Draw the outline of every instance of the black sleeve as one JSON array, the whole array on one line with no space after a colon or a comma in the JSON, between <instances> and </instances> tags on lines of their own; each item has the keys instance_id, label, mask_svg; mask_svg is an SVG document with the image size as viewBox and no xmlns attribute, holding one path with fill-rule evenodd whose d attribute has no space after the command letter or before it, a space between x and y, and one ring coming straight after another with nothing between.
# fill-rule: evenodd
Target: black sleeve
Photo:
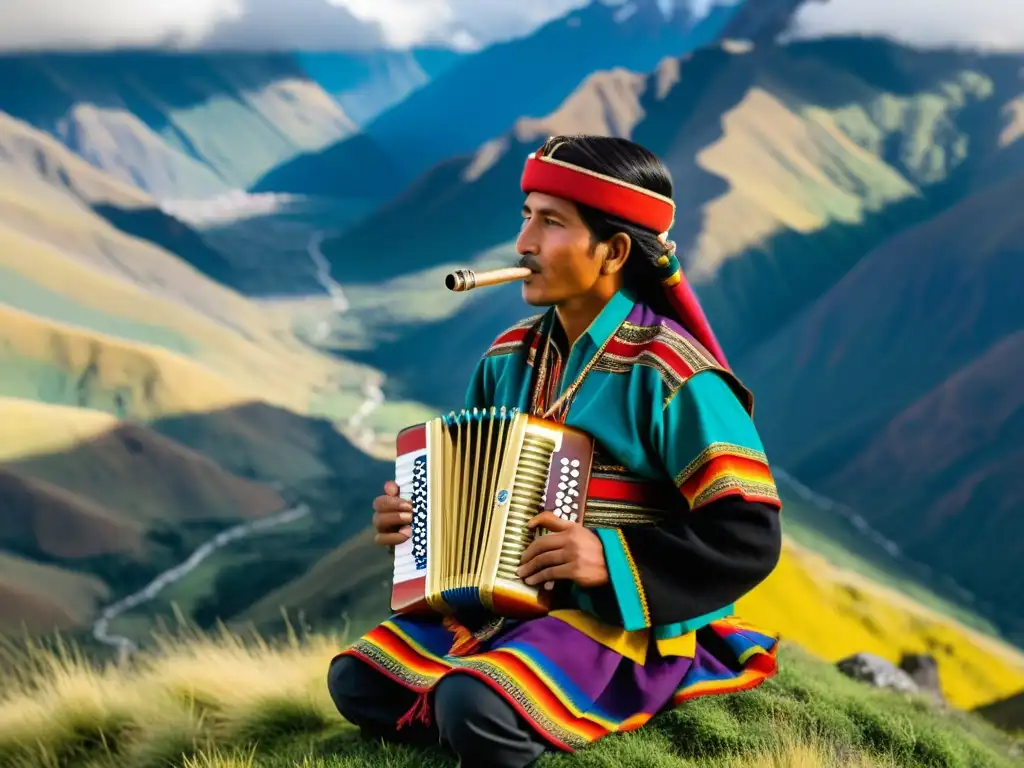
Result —
<instances>
[{"instance_id":1,"label":"black sleeve","mask_svg":"<svg viewBox=\"0 0 1024 768\"><path fill-rule=\"evenodd\" d=\"M632 578L623 575L622 567L605 586L580 591L587 608L604 621L631 630L686 621L726 607L745 595L764 580L776 568L781 552L781 522L778 508L766 503L747 501L737 494L717 499L695 511L683 510L662 524L601 531L610 573L615 563L631 563Z\"/></svg>"}]
</instances>

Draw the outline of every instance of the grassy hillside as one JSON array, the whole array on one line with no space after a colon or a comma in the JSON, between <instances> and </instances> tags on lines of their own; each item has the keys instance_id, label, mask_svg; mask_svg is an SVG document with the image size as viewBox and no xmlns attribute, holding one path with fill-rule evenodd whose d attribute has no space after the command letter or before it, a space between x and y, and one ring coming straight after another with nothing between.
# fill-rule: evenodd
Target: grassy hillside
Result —
<instances>
[{"instance_id":1,"label":"grassy hillside","mask_svg":"<svg viewBox=\"0 0 1024 768\"><path fill-rule=\"evenodd\" d=\"M9 665L0 694L0 761L15 768L41 764L123 766L175 765L190 768L305 766L328 768L386 765L398 767L453 765L442 753L383 746L360 739L337 714L324 686L327 662L345 640L334 635L315 635L274 645L230 635L186 637L162 642L159 653L140 657L130 668L91 668L74 652L39 649ZM870 768L886 767L1000 768L1015 765L1012 740L975 716L939 710L929 702L866 689L786 643L781 656L782 673L751 693L702 699L658 717L637 733L609 737L575 756L544 756L539 766L648 765L745 768L803 765Z\"/></svg>"},{"instance_id":2,"label":"grassy hillside","mask_svg":"<svg viewBox=\"0 0 1024 768\"><path fill-rule=\"evenodd\" d=\"M109 589L98 578L6 554L0 554L0 634L14 634L24 632L47 632L68 630L84 625L90 617L110 596ZM0 479L0 488L5 481Z\"/></svg>"},{"instance_id":3,"label":"grassy hillside","mask_svg":"<svg viewBox=\"0 0 1024 768\"><path fill-rule=\"evenodd\" d=\"M248 185L268 169L304 151L317 149L355 131L355 125L290 54L241 54L101 53L87 54L29 54L0 56L0 109L53 136L107 174L137 186L161 198L200 197Z\"/></svg>"}]
</instances>

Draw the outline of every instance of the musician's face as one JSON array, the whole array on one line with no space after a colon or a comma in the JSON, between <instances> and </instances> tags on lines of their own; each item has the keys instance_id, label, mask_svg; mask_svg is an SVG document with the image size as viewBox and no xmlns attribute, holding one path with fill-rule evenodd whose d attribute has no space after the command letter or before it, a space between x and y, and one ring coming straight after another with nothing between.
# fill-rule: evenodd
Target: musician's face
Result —
<instances>
[{"instance_id":1,"label":"musician's face","mask_svg":"<svg viewBox=\"0 0 1024 768\"><path fill-rule=\"evenodd\" d=\"M594 243L590 232L571 201L532 191L525 200L522 211L523 223L517 242L517 250L522 255L521 263L534 270L534 274L523 282L523 298L529 305L540 306L558 305L593 293L606 281L607 275L602 274L603 257Z\"/></svg>"}]
</instances>

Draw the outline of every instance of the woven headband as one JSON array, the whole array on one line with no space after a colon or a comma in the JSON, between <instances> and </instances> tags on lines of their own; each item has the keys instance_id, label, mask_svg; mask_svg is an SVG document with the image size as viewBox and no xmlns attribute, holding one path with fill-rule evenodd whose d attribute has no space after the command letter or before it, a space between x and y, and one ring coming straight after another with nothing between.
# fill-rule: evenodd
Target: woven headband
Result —
<instances>
[{"instance_id":1,"label":"woven headband","mask_svg":"<svg viewBox=\"0 0 1024 768\"><path fill-rule=\"evenodd\" d=\"M675 204L671 199L606 175L532 152L528 157L521 179L521 186L524 193L539 192L570 200L618 217L658 233L665 233L671 228L675 214Z\"/></svg>"},{"instance_id":2,"label":"woven headband","mask_svg":"<svg viewBox=\"0 0 1024 768\"><path fill-rule=\"evenodd\" d=\"M662 240L666 241L675 217L675 204L671 199L605 175L536 153L529 154L522 176L521 185L523 193L539 192L586 205L659 233ZM666 297L684 328L725 368L729 368L727 359L711 328L695 294L685 278L673 249L668 248L654 266Z\"/></svg>"}]
</instances>

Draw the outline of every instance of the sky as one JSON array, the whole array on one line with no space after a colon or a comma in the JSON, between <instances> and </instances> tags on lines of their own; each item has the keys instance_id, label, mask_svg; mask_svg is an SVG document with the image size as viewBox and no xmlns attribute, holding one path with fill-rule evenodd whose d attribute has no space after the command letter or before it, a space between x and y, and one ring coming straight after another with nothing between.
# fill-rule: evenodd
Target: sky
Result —
<instances>
[{"instance_id":1,"label":"sky","mask_svg":"<svg viewBox=\"0 0 1024 768\"><path fill-rule=\"evenodd\" d=\"M793 36L816 37L831 34L852 32L893 36L905 43L922 46L949 45L1009 50L1024 49L1024 0L830 0L826 3L810 2L802 7L794 21L797 30Z\"/></svg>"},{"instance_id":2,"label":"sky","mask_svg":"<svg viewBox=\"0 0 1024 768\"><path fill-rule=\"evenodd\" d=\"M319 49L358 49L396 47L438 42L467 49L526 33L588 0L0 0L0 49L105 48L115 46L169 46L181 48ZM810 2L797 14L799 37L835 33L882 33L915 44L956 44L973 47L1024 48L1024 0L830 0L824 3ZM710 0L689 0L695 5L706 7Z\"/></svg>"}]
</instances>

